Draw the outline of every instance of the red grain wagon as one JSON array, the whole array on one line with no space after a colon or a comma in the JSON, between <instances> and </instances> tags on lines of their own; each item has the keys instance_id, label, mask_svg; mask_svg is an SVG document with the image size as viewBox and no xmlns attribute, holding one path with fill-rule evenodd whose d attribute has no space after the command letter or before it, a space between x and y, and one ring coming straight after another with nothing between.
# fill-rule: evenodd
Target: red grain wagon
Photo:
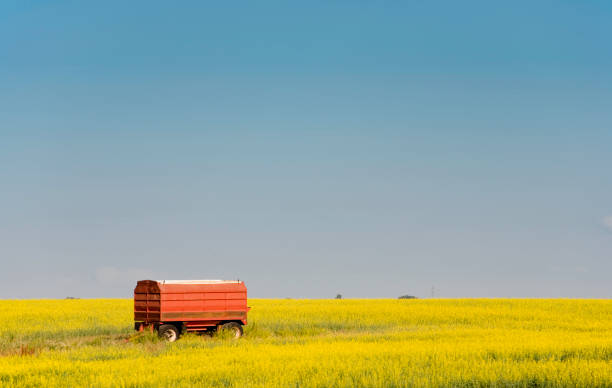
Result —
<instances>
[{"instance_id":1,"label":"red grain wagon","mask_svg":"<svg viewBox=\"0 0 612 388\"><path fill-rule=\"evenodd\" d=\"M240 281L212 280L140 280L134 290L134 313L135 329L139 331L148 330L157 330L159 335L171 342L176 340L184 331L204 332L208 331L225 330L229 331L238 339L243 333L242 325L247 324L247 292L244 282Z\"/></svg>"}]
</instances>

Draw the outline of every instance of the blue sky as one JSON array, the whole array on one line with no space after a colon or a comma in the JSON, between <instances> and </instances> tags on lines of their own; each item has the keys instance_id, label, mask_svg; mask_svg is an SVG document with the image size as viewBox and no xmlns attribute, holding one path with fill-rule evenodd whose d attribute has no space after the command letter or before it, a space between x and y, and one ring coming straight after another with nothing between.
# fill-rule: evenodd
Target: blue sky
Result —
<instances>
[{"instance_id":1,"label":"blue sky","mask_svg":"<svg viewBox=\"0 0 612 388\"><path fill-rule=\"evenodd\" d=\"M103 2L97 3L19 1L0 4L0 254L4 269L0 274L0 298L130 296L135 280L143 278L243 278L254 297L395 297L402 294L429 296L433 285L439 297L610 297L612 264L612 82L611 7L607 2L514 2L500 5L489 2L255 2L226 5L198 2Z\"/></svg>"}]
</instances>

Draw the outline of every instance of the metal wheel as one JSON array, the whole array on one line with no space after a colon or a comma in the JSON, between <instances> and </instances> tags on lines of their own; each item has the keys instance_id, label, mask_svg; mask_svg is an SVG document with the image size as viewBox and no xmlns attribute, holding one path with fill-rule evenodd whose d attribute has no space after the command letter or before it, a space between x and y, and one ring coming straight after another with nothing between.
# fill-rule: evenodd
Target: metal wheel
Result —
<instances>
[{"instance_id":1,"label":"metal wheel","mask_svg":"<svg viewBox=\"0 0 612 388\"><path fill-rule=\"evenodd\" d=\"M159 327L158 332L159 337L164 339L169 342L173 342L177 340L179 336L179 332L177 328L173 325L168 324L164 324Z\"/></svg>"},{"instance_id":2,"label":"metal wheel","mask_svg":"<svg viewBox=\"0 0 612 388\"><path fill-rule=\"evenodd\" d=\"M226 331L231 333L233 338L240 338L243 334L243 332L242 325L236 322L229 322L222 325L221 330Z\"/></svg>"}]
</instances>

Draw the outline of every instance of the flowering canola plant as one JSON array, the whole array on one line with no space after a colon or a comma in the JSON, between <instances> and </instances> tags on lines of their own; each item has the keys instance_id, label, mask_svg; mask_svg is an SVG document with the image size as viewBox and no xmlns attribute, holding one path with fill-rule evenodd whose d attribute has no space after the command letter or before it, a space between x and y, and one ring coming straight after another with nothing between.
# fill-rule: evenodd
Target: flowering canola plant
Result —
<instances>
[{"instance_id":1,"label":"flowering canola plant","mask_svg":"<svg viewBox=\"0 0 612 388\"><path fill-rule=\"evenodd\" d=\"M569 387L612 387L612 300L449 299L407 300L360 299L324 300L250 299L249 325L245 327L245 336L239 340L188 333L175 343L166 343L149 334L133 333L132 301L120 299L92 299L88 300L0 300L0 386L143 387L469 387Z\"/></svg>"}]
</instances>

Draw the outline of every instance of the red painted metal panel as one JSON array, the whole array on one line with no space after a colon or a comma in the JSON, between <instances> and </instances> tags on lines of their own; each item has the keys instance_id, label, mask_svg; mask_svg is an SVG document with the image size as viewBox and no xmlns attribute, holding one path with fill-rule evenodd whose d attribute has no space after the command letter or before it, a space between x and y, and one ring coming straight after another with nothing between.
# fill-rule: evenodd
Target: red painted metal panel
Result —
<instances>
[{"instance_id":1,"label":"red painted metal panel","mask_svg":"<svg viewBox=\"0 0 612 388\"><path fill-rule=\"evenodd\" d=\"M243 325L247 323L247 290L244 282L210 282L188 281L180 282L174 281L167 283L161 281L143 280L138 282L134 292L134 318L136 322L143 322L147 324L162 322L182 322L188 327L194 330L198 327L207 327L214 326L224 321L241 321Z\"/></svg>"}]
</instances>

